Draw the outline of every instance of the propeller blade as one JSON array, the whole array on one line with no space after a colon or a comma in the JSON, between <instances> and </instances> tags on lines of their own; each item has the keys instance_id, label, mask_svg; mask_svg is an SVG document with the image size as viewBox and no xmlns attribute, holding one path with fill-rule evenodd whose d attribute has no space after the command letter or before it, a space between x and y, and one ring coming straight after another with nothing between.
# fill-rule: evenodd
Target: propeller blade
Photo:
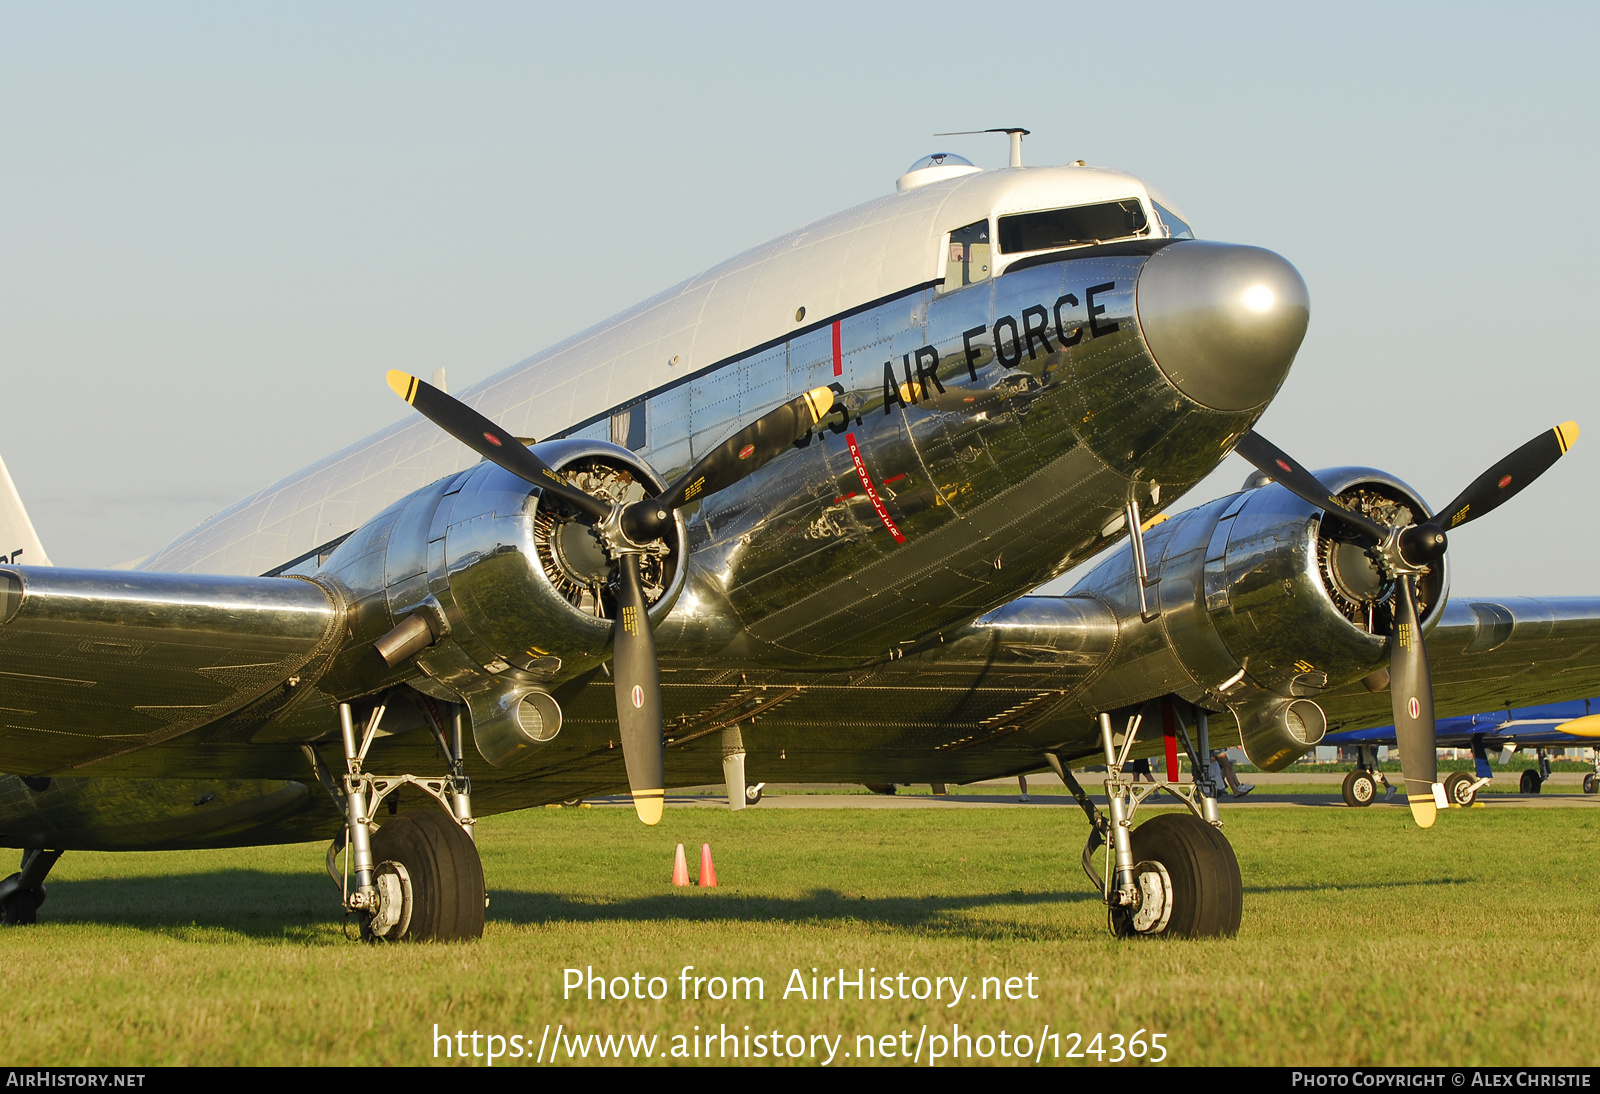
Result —
<instances>
[{"instance_id":1,"label":"propeller blade","mask_svg":"<svg viewBox=\"0 0 1600 1094\"><path fill-rule=\"evenodd\" d=\"M1242 436L1234 450L1272 479L1306 501L1349 525L1376 542L1381 543L1387 534L1386 529L1364 515L1346 509L1337 497L1311 473L1290 459L1288 455L1251 429Z\"/></svg>"},{"instance_id":2,"label":"propeller blade","mask_svg":"<svg viewBox=\"0 0 1600 1094\"><path fill-rule=\"evenodd\" d=\"M664 741L658 665L640 574L638 553L621 554L618 594L618 615L614 631L614 683L619 727L630 789L639 820L648 825L659 823L664 811Z\"/></svg>"},{"instance_id":3,"label":"propeller blade","mask_svg":"<svg viewBox=\"0 0 1600 1094\"><path fill-rule=\"evenodd\" d=\"M1390 639L1390 687L1395 730L1406 793L1414 820L1422 829L1433 826L1438 808L1446 803L1442 786L1438 781L1434 708L1429 668L1417 609L1414 575L1403 574L1395 585L1394 631Z\"/></svg>"},{"instance_id":4,"label":"propeller blade","mask_svg":"<svg viewBox=\"0 0 1600 1094\"><path fill-rule=\"evenodd\" d=\"M448 394L417 378L398 370L387 372L388 385L420 413L453 437L500 467L566 502L578 511L601 521L609 515L611 506L570 485L527 448L493 422Z\"/></svg>"},{"instance_id":5,"label":"propeller blade","mask_svg":"<svg viewBox=\"0 0 1600 1094\"><path fill-rule=\"evenodd\" d=\"M1568 421L1547 431L1515 450L1486 471L1440 512L1438 522L1446 531L1474 520L1502 504L1536 479L1562 456L1578 438L1579 430L1575 421Z\"/></svg>"},{"instance_id":6,"label":"propeller blade","mask_svg":"<svg viewBox=\"0 0 1600 1094\"><path fill-rule=\"evenodd\" d=\"M652 506L669 514L695 498L715 493L734 484L789 448L829 412L836 397L829 387L818 387L770 411L710 451L661 495L639 505L648 511Z\"/></svg>"}]
</instances>

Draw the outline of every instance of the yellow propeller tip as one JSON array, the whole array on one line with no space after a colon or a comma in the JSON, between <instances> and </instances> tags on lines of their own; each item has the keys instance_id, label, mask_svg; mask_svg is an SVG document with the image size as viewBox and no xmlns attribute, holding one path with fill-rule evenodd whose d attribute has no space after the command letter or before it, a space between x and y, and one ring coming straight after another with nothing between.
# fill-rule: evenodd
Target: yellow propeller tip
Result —
<instances>
[{"instance_id":1,"label":"yellow propeller tip","mask_svg":"<svg viewBox=\"0 0 1600 1094\"><path fill-rule=\"evenodd\" d=\"M804 397L813 419L813 424L820 421L830 410L835 400L835 394L829 387L823 386L810 390Z\"/></svg>"},{"instance_id":2,"label":"yellow propeller tip","mask_svg":"<svg viewBox=\"0 0 1600 1094\"><path fill-rule=\"evenodd\" d=\"M386 380L391 389L409 404L413 401L416 391L416 386L419 382L416 378L400 370L389 370L386 375Z\"/></svg>"},{"instance_id":3,"label":"yellow propeller tip","mask_svg":"<svg viewBox=\"0 0 1600 1094\"><path fill-rule=\"evenodd\" d=\"M658 824L662 818L664 810L664 789L632 791L633 801L639 820L646 825L652 826Z\"/></svg>"},{"instance_id":4,"label":"yellow propeller tip","mask_svg":"<svg viewBox=\"0 0 1600 1094\"><path fill-rule=\"evenodd\" d=\"M1568 420L1555 428L1560 440L1563 453L1575 443L1579 436L1579 428L1576 422Z\"/></svg>"},{"instance_id":5,"label":"yellow propeller tip","mask_svg":"<svg viewBox=\"0 0 1600 1094\"><path fill-rule=\"evenodd\" d=\"M1431 793L1426 795L1409 796L1408 800L1415 823L1421 828L1426 829L1433 826L1437 818L1437 806Z\"/></svg>"}]
</instances>

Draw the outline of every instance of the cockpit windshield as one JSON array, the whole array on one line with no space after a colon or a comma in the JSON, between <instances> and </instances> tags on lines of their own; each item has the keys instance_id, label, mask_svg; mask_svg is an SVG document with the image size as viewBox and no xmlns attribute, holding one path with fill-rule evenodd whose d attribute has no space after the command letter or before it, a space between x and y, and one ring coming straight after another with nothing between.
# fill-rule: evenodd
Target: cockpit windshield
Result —
<instances>
[{"instance_id":1,"label":"cockpit windshield","mask_svg":"<svg viewBox=\"0 0 1600 1094\"><path fill-rule=\"evenodd\" d=\"M1194 233L1188 224L1176 214L1158 202L1152 202L1158 217L1166 228L1168 237L1174 239L1195 239Z\"/></svg>"},{"instance_id":2,"label":"cockpit windshield","mask_svg":"<svg viewBox=\"0 0 1600 1094\"><path fill-rule=\"evenodd\" d=\"M1017 253L1090 244L1148 234L1149 223L1141 203L1136 197L1122 200L1068 208L1003 216L999 218L999 244L1002 253Z\"/></svg>"}]
</instances>

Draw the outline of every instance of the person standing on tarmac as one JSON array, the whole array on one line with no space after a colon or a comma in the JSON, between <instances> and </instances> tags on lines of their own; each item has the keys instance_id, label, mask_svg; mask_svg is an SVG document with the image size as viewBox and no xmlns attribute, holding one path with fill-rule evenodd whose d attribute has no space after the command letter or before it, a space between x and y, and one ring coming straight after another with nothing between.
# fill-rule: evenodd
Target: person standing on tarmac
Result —
<instances>
[{"instance_id":1,"label":"person standing on tarmac","mask_svg":"<svg viewBox=\"0 0 1600 1094\"><path fill-rule=\"evenodd\" d=\"M1255 788L1255 784L1240 784L1233 762L1225 749L1212 750L1211 758L1218 766L1225 782L1231 794L1235 797L1243 797Z\"/></svg>"}]
</instances>

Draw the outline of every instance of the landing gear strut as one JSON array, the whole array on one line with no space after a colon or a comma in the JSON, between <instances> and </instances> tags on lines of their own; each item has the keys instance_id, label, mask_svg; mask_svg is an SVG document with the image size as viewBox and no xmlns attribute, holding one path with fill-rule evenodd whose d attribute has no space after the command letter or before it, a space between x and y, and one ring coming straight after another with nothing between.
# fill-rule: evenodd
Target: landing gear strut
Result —
<instances>
[{"instance_id":1,"label":"landing gear strut","mask_svg":"<svg viewBox=\"0 0 1600 1094\"><path fill-rule=\"evenodd\" d=\"M1130 718L1120 749L1114 740L1109 713L1100 714L1101 737L1107 764L1105 788L1110 816L1100 813L1066 765L1054 753L1046 756L1088 817L1092 828L1082 856L1084 869L1106 902L1109 928L1115 936L1229 937L1237 933L1242 917L1242 882L1236 857L1222 833L1214 785L1210 777L1208 732L1205 711L1195 710L1198 748L1174 705L1162 709L1190 757L1196 782L1186 785L1174 782L1135 785L1122 775L1143 715ZM1190 812L1157 816L1135 829L1131 818L1145 799L1161 789L1181 799ZM1093 852L1110 842L1103 876L1092 867Z\"/></svg>"},{"instance_id":2,"label":"landing gear strut","mask_svg":"<svg viewBox=\"0 0 1600 1094\"><path fill-rule=\"evenodd\" d=\"M361 769L386 707L380 700L368 720L358 744L350 705L340 703L339 712L346 770L341 783L332 787L346 814L346 829L329 853L330 867L342 841L346 854L342 890L346 910L360 917L362 938L372 941L443 941L479 938L483 932L487 899L481 862L473 841L470 786L463 767L461 708L452 707L447 738L444 722L431 700L424 702L426 716L451 770L445 777L375 776ZM375 820L384 799L409 783L433 798L445 811L397 814L380 825ZM324 785L334 783L311 753Z\"/></svg>"},{"instance_id":3,"label":"landing gear strut","mask_svg":"<svg viewBox=\"0 0 1600 1094\"><path fill-rule=\"evenodd\" d=\"M1520 777L1519 788L1522 794L1540 794L1544 782L1549 780L1551 773L1551 766L1546 749L1539 746L1536 750L1537 764L1537 769L1525 769ZM1589 792L1586 784L1585 793Z\"/></svg>"},{"instance_id":4,"label":"landing gear strut","mask_svg":"<svg viewBox=\"0 0 1600 1094\"><path fill-rule=\"evenodd\" d=\"M44 880L51 868L64 852L33 848L23 852L20 871L0 881L0 925L28 925L35 923L37 908L44 902L46 894Z\"/></svg>"}]
</instances>

